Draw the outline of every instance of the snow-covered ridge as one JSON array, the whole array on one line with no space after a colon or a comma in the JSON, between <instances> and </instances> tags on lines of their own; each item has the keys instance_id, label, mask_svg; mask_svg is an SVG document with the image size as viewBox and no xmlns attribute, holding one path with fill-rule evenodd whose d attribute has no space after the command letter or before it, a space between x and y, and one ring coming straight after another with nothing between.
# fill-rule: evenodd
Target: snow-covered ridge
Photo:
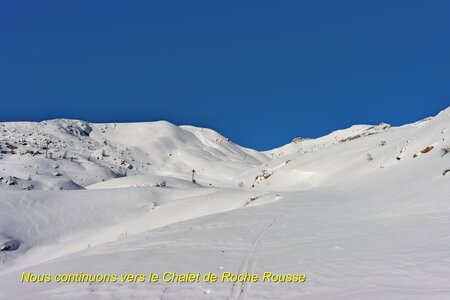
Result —
<instances>
[{"instance_id":1,"label":"snow-covered ridge","mask_svg":"<svg viewBox=\"0 0 450 300\"><path fill-rule=\"evenodd\" d=\"M142 123L125 123L95 124L77 120L60 119L40 122L12 122L0 123L0 188L32 190L79 189L110 179L138 175L168 176L184 180L190 180L192 170L196 170L196 177L207 186L216 186L236 178L254 168L258 168L271 160L283 157L305 155L345 143L377 139L382 145L389 138L380 138L388 133L407 132L415 133L414 129L427 131L437 123L443 123L441 130L444 136L449 116L449 109L445 109L438 116L396 128L384 123L376 126L368 125L356 125L346 129L335 131L323 137L315 139L295 139L290 143L277 149L261 152L239 146L211 129L188 126L177 126L165 121ZM396 140L394 144L382 149L390 149L391 156L401 159L405 154L406 148L410 148L409 142L415 140L413 136L408 139ZM378 152L379 148L375 147L372 151L367 151L368 157ZM426 144L442 144L446 141L435 140ZM420 155L421 149L416 148L413 154ZM430 145L418 145L417 147L425 147ZM384 165L391 163L385 160Z\"/></svg>"},{"instance_id":2,"label":"snow-covered ridge","mask_svg":"<svg viewBox=\"0 0 450 300\"><path fill-rule=\"evenodd\" d=\"M214 185L219 181L230 179L237 173L250 167L260 164L268 159L265 155L256 151L238 146L213 130L186 126L179 127L164 121L148 123L93 124L77 120L58 119L36 123L30 122L20 122L0 123L0 164L4 167L0 170L3 186L19 189L67 189L78 188L118 177L149 174L174 176L183 179L189 179L194 168L198 178L211 178L208 184ZM4 178L15 177L14 182Z\"/></svg>"}]
</instances>

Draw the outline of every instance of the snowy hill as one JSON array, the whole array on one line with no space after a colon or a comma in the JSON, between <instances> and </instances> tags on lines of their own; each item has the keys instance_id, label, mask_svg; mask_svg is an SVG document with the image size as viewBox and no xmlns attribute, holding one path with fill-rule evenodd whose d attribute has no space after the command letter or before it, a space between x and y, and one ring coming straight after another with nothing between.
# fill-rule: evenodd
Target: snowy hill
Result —
<instances>
[{"instance_id":1,"label":"snowy hill","mask_svg":"<svg viewBox=\"0 0 450 300\"><path fill-rule=\"evenodd\" d=\"M0 175L3 179L0 188L36 190L77 189L109 179L127 176L152 174L190 180L192 170L196 169L196 177L205 185L222 183L250 166L258 165L268 160L266 156L253 150L240 147L216 132L209 129L197 128L190 126L179 127L164 121L151 123L93 124L75 120L54 120L37 123L25 122L0 123L0 136L1 166Z\"/></svg>"},{"instance_id":2,"label":"snowy hill","mask_svg":"<svg viewBox=\"0 0 450 300\"><path fill-rule=\"evenodd\" d=\"M450 294L450 236L448 232L450 225L450 107L432 118L399 127L387 125L356 125L316 139L296 139L283 147L263 152L240 147L213 130L188 126L176 126L167 122L116 124L94 124L73 120L54 120L37 123L25 122L0 123L0 299L109 299L113 296L120 299L447 299ZM306 274L307 278L303 283L246 282L186 283L160 282L114 283L41 283L21 282L22 273L49 274L82 272L88 274L163 273L167 271L201 273L207 272Z\"/></svg>"}]
</instances>

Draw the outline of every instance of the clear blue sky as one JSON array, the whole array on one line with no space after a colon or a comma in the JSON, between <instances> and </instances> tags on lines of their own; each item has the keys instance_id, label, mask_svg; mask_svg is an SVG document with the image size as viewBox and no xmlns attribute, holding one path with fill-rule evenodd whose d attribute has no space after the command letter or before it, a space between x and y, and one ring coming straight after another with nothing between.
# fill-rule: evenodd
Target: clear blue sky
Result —
<instances>
[{"instance_id":1,"label":"clear blue sky","mask_svg":"<svg viewBox=\"0 0 450 300\"><path fill-rule=\"evenodd\" d=\"M397 125L415 121L434 114L450 105L450 1L361 1L90 1L0 1L0 120L40 120L54 118L73 118L96 122L152 121L164 119L176 124L191 124L215 129L241 145L261 149L268 149L287 143L295 136L316 137L356 123L378 123L382 121Z\"/></svg>"}]
</instances>

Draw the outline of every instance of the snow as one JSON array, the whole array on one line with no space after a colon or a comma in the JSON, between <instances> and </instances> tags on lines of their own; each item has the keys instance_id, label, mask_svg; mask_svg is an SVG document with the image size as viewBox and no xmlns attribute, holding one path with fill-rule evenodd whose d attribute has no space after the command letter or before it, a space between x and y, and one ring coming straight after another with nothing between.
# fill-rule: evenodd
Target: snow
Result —
<instances>
[{"instance_id":1,"label":"snow","mask_svg":"<svg viewBox=\"0 0 450 300\"><path fill-rule=\"evenodd\" d=\"M316 139L298 140L276 149L260 152L239 146L213 130L188 126L176 126L164 121L149 123L92 124L76 120L54 120L37 123L27 122L0 123L0 248L13 245L0 253L0 299L213 299L447 299L450 294L450 235L449 174L442 175L450 166L450 154L444 155L442 149L450 146L450 107L432 118L399 127L380 125L357 125ZM243 282L121 282L120 274L161 274L168 271L180 273L247 273L307 274L304 283ZM38 274L103 274L110 273L119 274L117 283L93 283L21 282L22 272ZM196 171L192 182L192 170Z\"/></svg>"}]
</instances>

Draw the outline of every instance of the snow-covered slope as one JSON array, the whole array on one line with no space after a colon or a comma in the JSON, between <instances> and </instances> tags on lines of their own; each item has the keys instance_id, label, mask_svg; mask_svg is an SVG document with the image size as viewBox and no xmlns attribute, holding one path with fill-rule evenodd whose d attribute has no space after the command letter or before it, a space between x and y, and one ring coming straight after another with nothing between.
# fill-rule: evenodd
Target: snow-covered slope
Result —
<instances>
[{"instance_id":1,"label":"snow-covered slope","mask_svg":"<svg viewBox=\"0 0 450 300\"><path fill-rule=\"evenodd\" d=\"M190 126L176 126L166 122L119 124L93 124L71 120L56 120L37 123L0 123L0 251L0 299L191 299L448 299L450 292L450 236L448 232L450 225L450 107L432 118L399 127L360 125L333 132L321 138L308 140L297 139L283 147L262 153L238 146L214 131ZM22 272L49 274L82 272L87 274L162 273L167 271L201 273L302 273L308 275L304 283L243 282L189 283L121 283L120 276L117 283L20 283ZM191 182L193 168L196 182Z\"/></svg>"},{"instance_id":2,"label":"snow-covered slope","mask_svg":"<svg viewBox=\"0 0 450 300\"><path fill-rule=\"evenodd\" d=\"M259 165L268 159L264 154L238 146L213 130L188 126L179 127L164 121L147 123L93 124L75 120L52 120L38 123L22 122L0 123L0 160L1 164L0 175L1 179L0 189L25 189L29 190L80 189L89 185L110 179L127 176L148 174L174 177L190 180L192 170L196 171L195 176L202 185L214 185L231 179L237 174L251 166Z\"/></svg>"}]
</instances>

